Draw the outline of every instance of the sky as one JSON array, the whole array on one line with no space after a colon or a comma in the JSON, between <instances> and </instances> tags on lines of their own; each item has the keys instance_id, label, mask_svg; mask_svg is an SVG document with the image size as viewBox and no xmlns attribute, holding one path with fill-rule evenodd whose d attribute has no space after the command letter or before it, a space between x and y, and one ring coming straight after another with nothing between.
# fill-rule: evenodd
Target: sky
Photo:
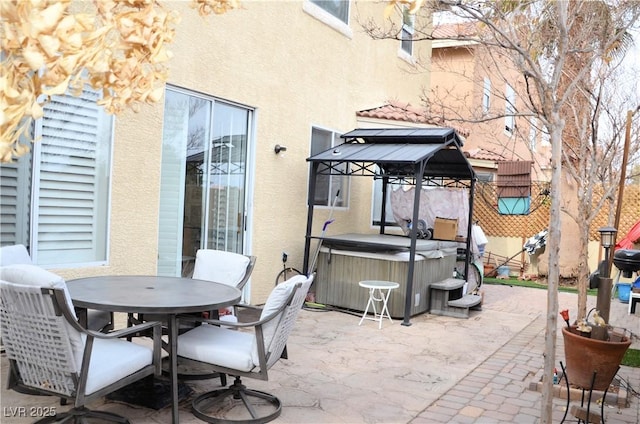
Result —
<instances>
[{"instance_id":1,"label":"sky","mask_svg":"<svg viewBox=\"0 0 640 424\"><path fill-rule=\"evenodd\" d=\"M633 32L635 43L633 47L630 51L628 55L625 59L626 64L630 67L631 71L630 79L632 79L639 99L640 101L640 29Z\"/></svg>"}]
</instances>

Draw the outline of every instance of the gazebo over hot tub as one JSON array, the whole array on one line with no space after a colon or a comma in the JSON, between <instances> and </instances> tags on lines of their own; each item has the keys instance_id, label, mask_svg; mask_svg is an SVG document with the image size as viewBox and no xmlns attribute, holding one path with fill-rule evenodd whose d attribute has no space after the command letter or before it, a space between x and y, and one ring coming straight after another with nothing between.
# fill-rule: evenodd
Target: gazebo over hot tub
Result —
<instances>
[{"instance_id":1,"label":"gazebo over hot tub","mask_svg":"<svg viewBox=\"0 0 640 424\"><path fill-rule=\"evenodd\" d=\"M476 177L475 172L462 151L463 142L453 128L383 128L379 129L356 129L343 135L344 143L308 158L311 165L308 212L305 245L304 272L309 273L311 249L314 206L316 175L362 176L381 180L382 193L381 216L386 217L388 184L409 185L415 187L411 222L419 222L420 199L423 187L439 187L468 189L468 212L464 244L466 255L464 275L468 275L471 251L471 236L474 190ZM382 251L398 254L405 266L395 267L396 271L405 274L399 282L401 286L390 300L391 315L403 315L403 325L410 325L410 317L429 310L429 285L449 276L452 268L437 266L444 269L436 270L423 269L427 262L423 261L426 251L426 258L446 257L455 264L456 241L419 240L417 226L412 226L407 238L386 233L385 219L381 219L379 235L343 235L326 238L323 250L327 248L378 254ZM355 301L337 293L330 293L331 288L327 286L329 275L318 275L316 292L324 293L334 304L338 298L344 299L344 304L335 306L350 307ZM359 278L356 271L351 273L352 283ZM322 265L318 266L318 273L322 272Z\"/></svg>"}]
</instances>

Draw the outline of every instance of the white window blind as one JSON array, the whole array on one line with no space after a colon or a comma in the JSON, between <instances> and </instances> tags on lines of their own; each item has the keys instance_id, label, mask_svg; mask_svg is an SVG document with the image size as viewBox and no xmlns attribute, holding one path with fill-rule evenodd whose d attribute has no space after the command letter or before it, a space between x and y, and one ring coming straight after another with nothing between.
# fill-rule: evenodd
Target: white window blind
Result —
<instances>
[{"instance_id":1,"label":"white window blind","mask_svg":"<svg viewBox=\"0 0 640 424\"><path fill-rule=\"evenodd\" d=\"M110 163L111 119L95 104L99 94L85 89L81 97L65 96L55 96L45 107L45 114L42 120L40 148L35 151L35 193L33 206L36 232L31 253L38 264L63 264L106 261Z\"/></svg>"},{"instance_id":2,"label":"white window blind","mask_svg":"<svg viewBox=\"0 0 640 424\"><path fill-rule=\"evenodd\" d=\"M79 264L97 264L107 262L110 177L112 133L112 117L106 114L96 103L100 93L86 89L78 96L54 96L44 107L44 116L35 122L33 127L34 139L39 140L31 145L32 152L18 159L14 164L2 164L0 175L2 194L0 208L2 220L2 245L21 243L27 246L35 263L39 265L57 266Z\"/></svg>"},{"instance_id":3,"label":"white window blind","mask_svg":"<svg viewBox=\"0 0 640 424\"><path fill-rule=\"evenodd\" d=\"M2 245L23 244L29 246L29 218L31 184L20 185L20 181L30 181L31 154L23 156L22 160L7 164L3 164L0 173L0 241Z\"/></svg>"}]
</instances>

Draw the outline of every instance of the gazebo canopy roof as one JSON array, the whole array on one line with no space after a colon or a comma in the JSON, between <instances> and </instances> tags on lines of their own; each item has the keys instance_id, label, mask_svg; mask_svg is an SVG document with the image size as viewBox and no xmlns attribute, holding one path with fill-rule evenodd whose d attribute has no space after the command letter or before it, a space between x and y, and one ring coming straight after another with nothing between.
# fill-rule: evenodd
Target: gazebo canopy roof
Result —
<instances>
[{"instance_id":1,"label":"gazebo canopy roof","mask_svg":"<svg viewBox=\"0 0 640 424\"><path fill-rule=\"evenodd\" d=\"M425 164L423 178L445 178L469 180L474 178L475 173L461 149L463 142L452 128L385 128L383 129L356 129L343 135L344 143L308 158L311 163L318 162L325 165L318 168L318 174L349 175L373 175L375 170L371 165L377 165L387 176L404 178L416 176L416 165ZM357 165L346 170L336 164L351 163Z\"/></svg>"}]
</instances>

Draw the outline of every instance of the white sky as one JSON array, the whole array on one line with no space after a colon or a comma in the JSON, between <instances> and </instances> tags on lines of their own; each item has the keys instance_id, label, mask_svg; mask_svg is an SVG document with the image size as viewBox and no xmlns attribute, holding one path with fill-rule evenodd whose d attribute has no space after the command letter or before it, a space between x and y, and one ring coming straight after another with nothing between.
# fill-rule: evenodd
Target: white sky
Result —
<instances>
[{"instance_id":1,"label":"white sky","mask_svg":"<svg viewBox=\"0 0 640 424\"><path fill-rule=\"evenodd\" d=\"M640 30L638 30L633 32L635 44L628 54L628 56L624 58L627 65L628 65L631 71L630 79L632 79L639 101L640 99Z\"/></svg>"}]
</instances>

